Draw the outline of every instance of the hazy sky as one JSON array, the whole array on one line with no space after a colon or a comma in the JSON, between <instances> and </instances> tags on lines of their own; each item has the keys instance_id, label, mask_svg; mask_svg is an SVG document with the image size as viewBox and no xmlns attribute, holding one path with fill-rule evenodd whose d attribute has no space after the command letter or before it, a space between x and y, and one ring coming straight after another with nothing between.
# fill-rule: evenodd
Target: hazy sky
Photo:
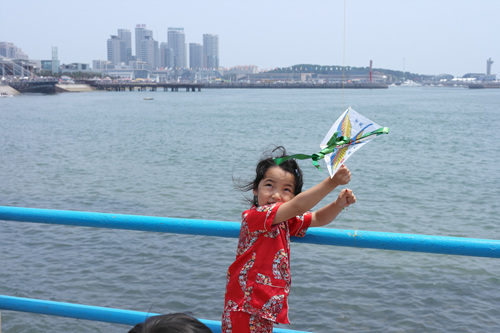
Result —
<instances>
[{"instance_id":1,"label":"hazy sky","mask_svg":"<svg viewBox=\"0 0 500 333\"><path fill-rule=\"evenodd\" d=\"M187 43L202 43L202 34L209 33L219 35L220 66L255 65L262 69L289 66L303 63L365 67L373 60L373 67L407 71L422 74L434 74L447 73L459 76L469 73L485 73L487 58L494 60L493 73L500 73L500 0L312 0L306 1L286 0L189 0L185 1L153 0L84 0L80 1L54 0L37 0L13 1L1 0L0 40L14 43L33 59L51 59L51 46L57 46L61 63L83 62L92 65L92 60L107 60L106 42L110 35L116 35L119 28L130 29L133 39L136 24L145 24L153 33L154 40L166 43L168 27L184 27Z\"/></svg>"}]
</instances>

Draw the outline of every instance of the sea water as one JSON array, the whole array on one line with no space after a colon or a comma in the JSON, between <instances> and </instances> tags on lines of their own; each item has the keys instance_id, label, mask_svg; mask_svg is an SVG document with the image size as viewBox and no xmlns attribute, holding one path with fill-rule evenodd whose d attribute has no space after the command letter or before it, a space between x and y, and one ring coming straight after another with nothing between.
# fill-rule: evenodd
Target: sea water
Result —
<instances>
[{"instance_id":1,"label":"sea water","mask_svg":"<svg viewBox=\"0 0 500 333\"><path fill-rule=\"evenodd\" d=\"M500 131L500 90L471 90L460 88L393 87L381 90L264 89L232 90L204 89L200 92L101 92L22 95L0 101L0 205L228 221L239 221L241 212L248 207L244 194L235 189L234 181L251 179L256 163L264 151L274 145L284 145L290 153L315 153L328 129L348 106L380 125L390 127L390 134L375 138L346 162L353 175L349 185L359 200L326 228L349 229L493 239L500 239ZM226 269L235 257L237 239L0 221L0 295L5 295L158 313L187 312L198 318L220 320L223 306ZM292 325L280 327L315 332L500 332L500 262L496 259L299 244L292 244L292 289L289 302ZM9 333L40 332L128 332L127 326L2 310L2 330ZM302 160L306 188L312 187L328 175ZM340 188L325 199L319 206L334 200Z\"/></svg>"}]
</instances>

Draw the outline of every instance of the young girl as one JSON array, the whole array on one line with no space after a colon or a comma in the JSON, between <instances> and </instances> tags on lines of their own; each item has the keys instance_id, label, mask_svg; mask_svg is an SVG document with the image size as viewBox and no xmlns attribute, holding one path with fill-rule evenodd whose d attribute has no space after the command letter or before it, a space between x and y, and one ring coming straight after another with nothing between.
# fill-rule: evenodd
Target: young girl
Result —
<instances>
[{"instance_id":1,"label":"young girl","mask_svg":"<svg viewBox=\"0 0 500 333\"><path fill-rule=\"evenodd\" d=\"M338 170L333 179L329 177L314 187L301 193L303 184L302 173L296 161L291 159L277 165L272 157L261 159L257 166L255 180L241 189L254 191L253 207L243 213L236 259L229 268L227 274L225 304L222 320L222 333L272 332L273 323L289 324L287 300L291 285L290 266L290 236L303 237L309 227L323 226L329 223L346 207L357 201L351 190L343 189L335 201L314 212L308 212L337 186L349 183L352 174L344 165ZM286 156L285 148L279 147L272 152L281 152L281 157Z\"/></svg>"}]
</instances>

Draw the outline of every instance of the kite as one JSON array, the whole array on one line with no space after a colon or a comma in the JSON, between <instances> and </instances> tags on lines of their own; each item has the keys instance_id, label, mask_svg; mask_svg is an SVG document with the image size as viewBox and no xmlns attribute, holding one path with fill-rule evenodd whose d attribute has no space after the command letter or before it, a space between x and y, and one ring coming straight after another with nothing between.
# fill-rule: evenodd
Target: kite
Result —
<instances>
[{"instance_id":1,"label":"kite","mask_svg":"<svg viewBox=\"0 0 500 333\"><path fill-rule=\"evenodd\" d=\"M321 151L312 155L298 154L274 159L277 165L291 158L304 160L310 158L316 167L321 170L318 161L324 158L331 178L332 178L340 167L354 152L379 135L389 133L389 128L380 126L361 115L349 107L336 121L330 129L320 145Z\"/></svg>"}]
</instances>

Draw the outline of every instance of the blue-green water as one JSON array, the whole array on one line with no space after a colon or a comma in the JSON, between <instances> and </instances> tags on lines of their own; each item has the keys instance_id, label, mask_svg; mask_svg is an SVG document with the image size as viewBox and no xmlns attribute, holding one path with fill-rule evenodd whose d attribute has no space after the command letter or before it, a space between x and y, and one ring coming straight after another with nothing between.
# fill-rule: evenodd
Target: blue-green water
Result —
<instances>
[{"instance_id":1,"label":"blue-green water","mask_svg":"<svg viewBox=\"0 0 500 333\"><path fill-rule=\"evenodd\" d=\"M327 227L335 228L500 239L500 183L500 90L477 90L442 88L392 88L385 90L207 90L200 92L102 92L20 96L0 100L0 205L233 221L238 221L246 206L241 193L234 189L232 178L250 179L259 156L270 145L285 145L291 153L312 153L340 113L349 106L379 124L390 128L390 133L371 142L350 158L347 164L354 176L349 186L355 193L359 202ZM162 313L191 311L198 318L220 320L224 295L225 271L235 257L236 239L32 224L0 221L0 294L6 295ZM494 259L292 244L291 329L324 332L500 332L500 261ZM127 332L128 326L5 311L1 312L4 332ZM327 177L304 160L305 189ZM326 199L336 199L336 192Z\"/></svg>"}]
</instances>

